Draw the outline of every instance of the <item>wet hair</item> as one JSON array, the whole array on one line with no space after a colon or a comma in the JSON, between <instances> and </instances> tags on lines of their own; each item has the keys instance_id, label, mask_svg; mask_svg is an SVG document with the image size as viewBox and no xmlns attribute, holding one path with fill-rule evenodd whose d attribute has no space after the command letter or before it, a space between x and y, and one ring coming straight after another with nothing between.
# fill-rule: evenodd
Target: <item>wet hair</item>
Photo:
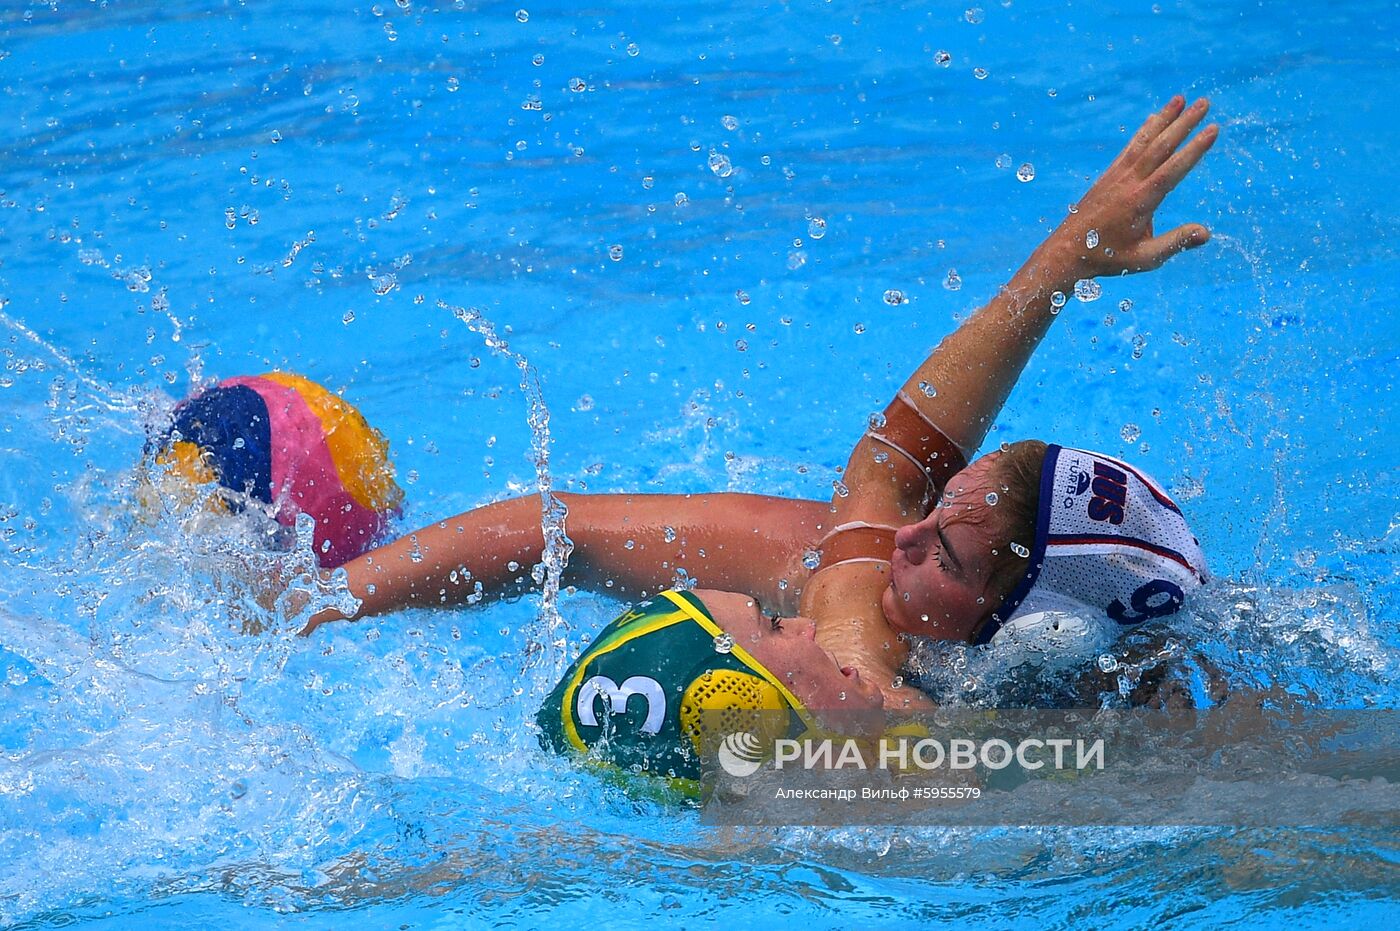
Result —
<instances>
[{"instance_id":1,"label":"wet hair","mask_svg":"<svg viewBox=\"0 0 1400 931\"><path fill-rule=\"evenodd\" d=\"M989 467L986 476L996 488L995 506L983 506L979 500L954 509L946 520L948 525L966 523L986 526L993 540L994 554L990 554L989 593L986 615L978 624L985 623L1021 580L1028 567L1028 557L1017 552L1029 554L1033 547L1039 500L1041 470L1048 446L1040 440L1026 440L1011 444L988 456ZM954 491L946 490L937 507L952 506L957 499Z\"/></svg>"},{"instance_id":2,"label":"wet hair","mask_svg":"<svg viewBox=\"0 0 1400 931\"><path fill-rule=\"evenodd\" d=\"M1002 450L993 463L991 475L1004 490L996 511L1005 534L1004 546L999 546L991 576L992 589L998 603L1011 592L1026 570L1028 557L1018 555L1012 545L1017 543L1024 553L1033 549L1040 490L1041 471L1048 445L1041 440L1024 440L1011 444Z\"/></svg>"}]
</instances>

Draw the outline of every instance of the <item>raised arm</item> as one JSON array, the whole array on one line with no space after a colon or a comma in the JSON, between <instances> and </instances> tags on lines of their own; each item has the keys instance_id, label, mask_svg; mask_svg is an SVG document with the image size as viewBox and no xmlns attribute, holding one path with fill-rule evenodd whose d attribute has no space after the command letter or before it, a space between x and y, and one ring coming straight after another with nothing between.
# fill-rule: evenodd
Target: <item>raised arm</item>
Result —
<instances>
[{"instance_id":1,"label":"raised arm","mask_svg":"<svg viewBox=\"0 0 1400 931\"><path fill-rule=\"evenodd\" d=\"M1185 142L1210 109L1204 98L1186 108L1180 95L1148 119L1072 211L997 294L950 335L917 368L884 413L885 425L873 428L854 449L846 471L847 497L834 499L839 520L905 522L922 517L932 485L938 487L973 456L1031 356L1078 280L1153 270L1178 253L1204 244L1211 236L1204 226L1192 222L1156 236L1153 227L1154 211L1215 142L1219 128L1212 124Z\"/></svg>"}]
</instances>

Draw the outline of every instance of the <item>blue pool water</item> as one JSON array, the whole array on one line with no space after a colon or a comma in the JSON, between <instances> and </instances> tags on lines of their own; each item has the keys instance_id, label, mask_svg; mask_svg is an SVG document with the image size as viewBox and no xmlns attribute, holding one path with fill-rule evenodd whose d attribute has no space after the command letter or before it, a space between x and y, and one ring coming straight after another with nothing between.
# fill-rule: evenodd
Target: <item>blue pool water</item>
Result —
<instances>
[{"instance_id":1,"label":"blue pool water","mask_svg":"<svg viewBox=\"0 0 1400 931\"><path fill-rule=\"evenodd\" d=\"M1395 707L1400 656L1395 383L1399 350L1392 101L1397 8L1382 0L1275 8L1255 2L1043 2L684 4L516 4L10 0L0 13L0 526L0 924L28 927L343 926L708 926L725 920L809 927L1352 926L1396 920L1398 839L1382 830L997 829L702 830L695 815L635 802L538 751L525 729L549 676L523 646L543 629L539 599L443 613L411 612L301 640L235 633L248 570L282 562L222 526L197 537L132 519L132 469L148 427L197 382L284 366L343 390L389 438L409 498L403 530L537 485L521 370L440 305L477 308L533 369L550 416L549 475L560 490L692 492L719 488L825 498L855 436L927 349L1003 282L1151 108L1175 91L1212 97L1222 141L1162 210L1162 223L1205 221L1215 241L1153 275L1106 282L1097 303L1070 303L988 441L1038 436L1130 457L1167 484L1189 513L1220 580L1171 631L1187 648L1168 673L1198 686L1208 668L1231 686L1284 690L1317 707ZM1014 676L984 652L939 700L987 704L1015 690ZM560 604L575 644L614 615L618 599L576 592Z\"/></svg>"}]
</instances>

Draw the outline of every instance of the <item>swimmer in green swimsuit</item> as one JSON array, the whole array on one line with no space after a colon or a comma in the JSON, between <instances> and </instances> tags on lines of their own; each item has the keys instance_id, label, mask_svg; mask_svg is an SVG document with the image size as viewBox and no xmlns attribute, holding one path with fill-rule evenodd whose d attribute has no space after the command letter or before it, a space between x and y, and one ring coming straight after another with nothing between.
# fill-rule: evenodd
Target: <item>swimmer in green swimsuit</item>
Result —
<instances>
[{"instance_id":1,"label":"swimmer in green swimsuit","mask_svg":"<svg viewBox=\"0 0 1400 931\"><path fill-rule=\"evenodd\" d=\"M1057 448L1027 440L967 464L1063 302L1079 280L1151 270L1210 239L1205 227L1191 223L1156 235L1152 219L1163 199L1195 166L1219 135L1213 124L1197 132L1209 105L1176 97L1150 117L1072 211L1003 288L920 363L885 411L884 422L857 441L844 474L845 493L823 502L754 495L557 495L568 508L567 532L574 546L565 582L639 598L671 588L678 568L706 587L690 597L666 594L609 627L552 696L540 720L550 745L578 750L593 722L638 734L667 730L667 747L682 746L687 694L704 674L747 677L736 707L787 705L799 719L829 707L927 708L928 698L897 681L908 651L902 633L971 641L1005 619L996 614L1020 590L1034 586L1047 555L1037 521L1041 482L1059 479L1051 461ZM362 601L352 620L406 607L461 603L479 591L488 598L517 595L533 585L528 571L543 551L539 501L523 498L492 504L435 524L346 564L350 590ZM1072 493L1082 493L1102 535L1071 539L1083 548L1136 546L1146 560L1176 557L1177 577L1153 579L1101 608L1122 625L1177 609L1190 573L1203 578L1203 568L1160 541L1111 536L1131 524L1138 499L1175 522L1181 513L1150 481L1124 464L1095 460L1077 466L1067 460ZM655 617L654 610L678 617L670 633L623 644L631 623ZM682 772L677 759L640 744L628 751L661 759L657 772ZM343 616L327 610L313 617L303 633ZM733 652L716 653L714 638L731 636ZM664 708L648 697L657 691L643 679L661 684ZM1190 537L1178 520L1170 532ZM821 552L815 568L803 554Z\"/></svg>"}]
</instances>

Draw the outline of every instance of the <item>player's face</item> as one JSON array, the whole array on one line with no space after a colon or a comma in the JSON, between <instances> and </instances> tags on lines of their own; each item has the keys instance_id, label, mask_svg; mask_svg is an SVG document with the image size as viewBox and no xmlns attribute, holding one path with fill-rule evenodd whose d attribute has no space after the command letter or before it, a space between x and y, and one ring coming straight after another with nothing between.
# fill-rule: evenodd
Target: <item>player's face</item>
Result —
<instances>
[{"instance_id":1,"label":"player's face","mask_svg":"<svg viewBox=\"0 0 1400 931\"><path fill-rule=\"evenodd\" d=\"M891 581L882 598L882 607L891 626L903 632L939 639L970 640L1000 602L1002 595L994 590L994 569L1008 557L1009 541L995 504L1006 492L995 475L993 454L977 461L950 479L942 499L926 518L898 529L891 561Z\"/></svg>"}]
</instances>

